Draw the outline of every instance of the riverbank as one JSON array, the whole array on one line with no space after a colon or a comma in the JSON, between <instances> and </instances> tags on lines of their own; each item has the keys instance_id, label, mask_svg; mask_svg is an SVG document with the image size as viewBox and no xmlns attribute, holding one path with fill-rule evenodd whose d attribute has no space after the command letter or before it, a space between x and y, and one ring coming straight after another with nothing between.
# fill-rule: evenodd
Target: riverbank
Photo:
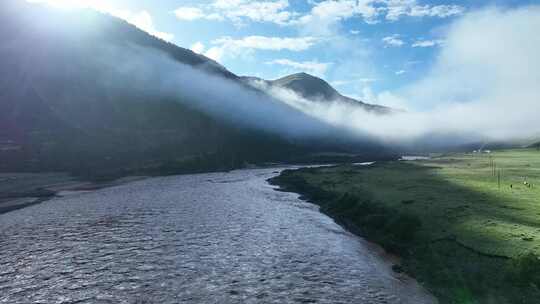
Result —
<instances>
[{"instance_id":1,"label":"riverbank","mask_svg":"<svg viewBox=\"0 0 540 304\"><path fill-rule=\"evenodd\" d=\"M72 192L89 191L107 187L114 186L145 178L144 176L130 176L108 181L91 181L78 178L66 173L52 172L47 173L0 173L0 214L34 205L50 199L54 197L66 195Z\"/></svg>"},{"instance_id":2,"label":"riverbank","mask_svg":"<svg viewBox=\"0 0 540 304\"><path fill-rule=\"evenodd\" d=\"M540 255L540 153L532 148L485 153L447 155L427 160L385 162L367 166L345 165L327 168L310 168L285 171L270 182L281 186L283 190L296 192L321 207L321 211L329 215L354 232L381 245L387 250L402 257L402 263L393 267L397 271L405 271L424 285L444 303L536 303L540 296L540 263L536 256Z\"/></svg>"},{"instance_id":3,"label":"riverbank","mask_svg":"<svg viewBox=\"0 0 540 304\"><path fill-rule=\"evenodd\" d=\"M358 162L374 159L381 161L393 160L399 157L394 154L385 154L377 156L340 153L314 153L291 159L285 163L276 162L252 163L243 162L239 163L227 163L215 155L205 155L189 158L164 162L157 162L153 164L135 167L117 167L113 165L102 168L96 166L92 170L57 172L45 172L37 171L32 173L28 172L0 172L0 214L40 203L67 191L88 191L121 184L143 178L150 177L218 172L228 172L232 170L243 169L268 168L300 165L304 166L318 164Z\"/></svg>"}]
</instances>

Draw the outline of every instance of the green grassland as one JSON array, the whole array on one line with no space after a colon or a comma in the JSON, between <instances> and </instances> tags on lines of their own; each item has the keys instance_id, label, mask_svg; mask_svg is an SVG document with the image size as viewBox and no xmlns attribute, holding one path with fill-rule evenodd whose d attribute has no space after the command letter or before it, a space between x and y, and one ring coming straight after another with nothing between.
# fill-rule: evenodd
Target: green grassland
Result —
<instances>
[{"instance_id":1,"label":"green grassland","mask_svg":"<svg viewBox=\"0 0 540 304\"><path fill-rule=\"evenodd\" d=\"M436 295L442 303L540 303L540 262L537 257L540 253L540 151L533 149L517 149L488 153L452 154L434 157L428 160L384 162L368 166L355 166L351 165L286 171L272 181L287 190L298 192L313 202L321 205L321 209L344 225L402 257L402 264L396 270L403 270L415 277Z\"/></svg>"}]
</instances>

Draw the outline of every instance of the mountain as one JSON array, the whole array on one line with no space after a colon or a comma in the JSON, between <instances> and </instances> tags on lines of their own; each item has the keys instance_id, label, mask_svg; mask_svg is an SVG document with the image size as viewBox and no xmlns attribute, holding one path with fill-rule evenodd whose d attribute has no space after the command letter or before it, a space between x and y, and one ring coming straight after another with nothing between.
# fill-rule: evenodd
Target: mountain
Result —
<instances>
[{"instance_id":1,"label":"mountain","mask_svg":"<svg viewBox=\"0 0 540 304\"><path fill-rule=\"evenodd\" d=\"M253 77L243 77L243 80L247 82L256 81L262 81L268 85L289 89L301 96L309 100L320 102L330 102L332 101L345 103L349 105L360 107L368 111L380 114L388 114L394 111L393 109L378 105L369 104L340 94L337 90L324 80L315 76L303 72L290 75L274 80L264 80Z\"/></svg>"},{"instance_id":2,"label":"mountain","mask_svg":"<svg viewBox=\"0 0 540 304\"><path fill-rule=\"evenodd\" d=\"M0 42L0 158L0 170L62 170L84 175L110 175L190 172L234 168L246 163L293 161L309 152L334 151L343 152L354 151L378 156L382 148L371 139L356 140L345 132L323 124L283 104L275 103L270 96L245 84L239 77L212 60L154 37L122 20L90 10L67 12L17 0L3 0L0 4ZM296 135L292 136L283 133L284 128ZM308 137L302 133L317 130Z\"/></svg>"},{"instance_id":3,"label":"mountain","mask_svg":"<svg viewBox=\"0 0 540 304\"><path fill-rule=\"evenodd\" d=\"M331 86L324 80L306 73L298 73L287 76L269 82L273 85L290 89L308 99L313 99L332 100L340 98L341 96L338 91Z\"/></svg>"},{"instance_id":4,"label":"mountain","mask_svg":"<svg viewBox=\"0 0 540 304\"><path fill-rule=\"evenodd\" d=\"M92 43L112 43L121 45L134 44L143 47L158 49L176 60L176 61L200 68L236 80L238 77L213 60L150 35L123 20L90 10L81 10L74 12L66 12L49 8L42 5L29 4L16 0L3 0L0 6L2 10L0 14L4 23L0 29L0 34L3 39L16 39L19 35L22 40L32 37L36 39L35 44L50 44L43 40L48 37L52 41L65 42L66 38L78 43L84 43L86 47L92 46ZM60 37L52 37L53 33Z\"/></svg>"}]
</instances>

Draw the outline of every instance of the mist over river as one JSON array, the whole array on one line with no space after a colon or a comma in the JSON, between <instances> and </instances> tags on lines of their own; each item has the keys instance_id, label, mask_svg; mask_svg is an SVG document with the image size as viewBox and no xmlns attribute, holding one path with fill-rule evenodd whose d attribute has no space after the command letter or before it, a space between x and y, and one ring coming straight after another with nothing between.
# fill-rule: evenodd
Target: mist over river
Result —
<instances>
[{"instance_id":1,"label":"mist over river","mask_svg":"<svg viewBox=\"0 0 540 304\"><path fill-rule=\"evenodd\" d=\"M374 247L343 229L331 219L318 211L318 207L300 200L296 194L277 191L265 181L279 172L276 168L153 178L91 192L72 193L37 205L0 215L0 303L293 303L435 303L434 299L410 279L392 272L391 266Z\"/></svg>"}]
</instances>

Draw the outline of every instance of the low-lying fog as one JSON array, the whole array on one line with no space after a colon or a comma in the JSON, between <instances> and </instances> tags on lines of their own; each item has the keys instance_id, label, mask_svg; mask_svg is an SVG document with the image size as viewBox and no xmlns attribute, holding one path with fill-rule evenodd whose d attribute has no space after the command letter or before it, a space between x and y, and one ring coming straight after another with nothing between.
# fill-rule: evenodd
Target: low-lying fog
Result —
<instances>
[{"instance_id":1,"label":"low-lying fog","mask_svg":"<svg viewBox=\"0 0 540 304\"><path fill-rule=\"evenodd\" d=\"M431 71L420 80L405 87L397 92L384 92L366 101L404 109L392 115L375 115L367 113L360 108L337 102L324 102L314 103L302 98L291 91L274 87L268 87L261 83L254 84L265 89L273 96L302 111L329 123L372 135L388 143L407 144L437 134L440 142L446 138L456 145L477 141L525 141L540 137L540 35L530 35L530 29L540 28L540 6L507 11L494 8L470 13L456 21L448 30L444 44Z\"/></svg>"},{"instance_id":2,"label":"low-lying fog","mask_svg":"<svg viewBox=\"0 0 540 304\"><path fill-rule=\"evenodd\" d=\"M446 142L450 145L459 145L471 142L502 141L525 141L540 136L540 35L530 35L530 29L540 29L540 6L510 10L494 8L468 13L448 27L445 42L430 72L423 78L395 92L383 92L366 101L402 109L390 115L371 114L357 107L336 102L315 102L304 99L292 92L284 89L255 84L267 94L234 80L228 80L180 63L157 51L134 46L103 45L95 49L97 53L86 61L86 65L98 73L96 77L97 83L104 88L120 88L143 94L177 99L212 114L243 125L259 128L291 137L351 136L375 138L386 144L397 145L416 144L427 138L437 138L437 143ZM28 57L26 65L34 64L37 71L62 71L59 67L67 65L62 54L53 55L45 50ZM0 47L4 56L17 48L11 44ZM344 132L336 132L336 126Z\"/></svg>"}]
</instances>

